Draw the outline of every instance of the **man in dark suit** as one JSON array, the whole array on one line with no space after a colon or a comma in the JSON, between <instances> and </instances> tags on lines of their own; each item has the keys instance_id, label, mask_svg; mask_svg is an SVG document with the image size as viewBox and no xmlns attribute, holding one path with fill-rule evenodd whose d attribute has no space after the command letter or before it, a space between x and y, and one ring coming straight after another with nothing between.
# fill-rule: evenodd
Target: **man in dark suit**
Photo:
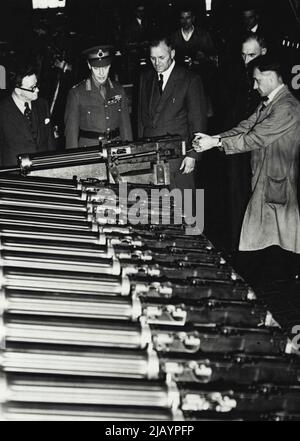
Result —
<instances>
[{"instance_id":1,"label":"man in dark suit","mask_svg":"<svg viewBox=\"0 0 300 441\"><path fill-rule=\"evenodd\" d=\"M13 78L14 84L14 88L12 94L0 103L0 166L12 166L17 164L17 155L21 153L33 153L55 149L55 142L53 132L50 121L50 116L47 102L44 99L38 98L39 87L38 86L36 73L32 66L23 66L17 68Z\"/></svg>"},{"instance_id":2,"label":"man in dark suit","mask_svg":"<svg viewBox=\"0 0 300 441\"><path fill-rule=\"evenodd\" d=\"M161 136L169 134L174 135L180 135L187 144L188 150L194 133L202 130L206 125L206 102L200 77L178 65L174 62L175 52L167 38L159 38L150 42L150 58L154 68L142 74L140 83L138 121L138 131L139 137L146 137ZM193 172L197 155L192 149L183 160L172 160L170 165L171 177L171 185L181 189L194 188Z\"/></svg>"}]
</instances>

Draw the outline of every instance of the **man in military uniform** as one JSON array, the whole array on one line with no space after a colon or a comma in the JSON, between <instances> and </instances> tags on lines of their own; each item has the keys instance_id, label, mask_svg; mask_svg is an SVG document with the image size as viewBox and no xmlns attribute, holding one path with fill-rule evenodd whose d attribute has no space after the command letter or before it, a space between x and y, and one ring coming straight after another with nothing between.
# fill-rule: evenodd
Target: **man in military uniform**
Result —
<instances>
[{"instance_id":1,"label":"man in military uniform","mask_svg":"<svg viewBox=\"0 0 300 441\"><path fill-rule=\"evenodd\" d=\"M108 77L112 59L112 48L109 46L97 46L84 51L91 73L90 77L71 89L68 96L65 114L65 126L66 148L73 148L98 145L99 141L103 143L114 140L132 141L132 131L125 92L122 86L118 83L113 81Z\"/></svg>"}]
</instances>

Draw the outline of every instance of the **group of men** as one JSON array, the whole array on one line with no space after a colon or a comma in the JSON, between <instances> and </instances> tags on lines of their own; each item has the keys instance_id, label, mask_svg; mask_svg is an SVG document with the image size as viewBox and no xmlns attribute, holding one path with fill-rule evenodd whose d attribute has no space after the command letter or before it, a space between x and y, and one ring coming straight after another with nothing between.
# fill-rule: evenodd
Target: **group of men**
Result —
<instances>
[{"instance_id":1,"label":"group of men","mask_svg":"<svg viewBox=\"0 0 300 441\"><path fill-rule=\"evenodd\" d=\"M246 96L246 107L239 113L243 122L232 120L233 128L215 136L206 135L207 129L207 99L200 76L181 66L175 60L176 52L172 41L161 35L149 43L149 52L152 68L142 73L139 86L138 112L138 137L162 136L167 134L180 135L186 142L188 152L185 158L171 162L171 186L181 189L195 188L194 169L203 152L216 147L228 156L236 154L245 155L251 151L252 186L247 197L246 207L236 207L241 230L239 241L239 249L242 254L240 261L248 268L252 265L255 276L265 270L270 250L286 262L300 254L300 221L296 190L300 141L300 104L289 91L283 80L280 65L275 58L267 54L267 49L263 39L253 32L249 32L243 41L241 54L246 68L242 86ZM88 78L72 88L69 93L65 113L66 148L84 147L115 140L132 141L132 130L126 95L123 87L109 77L113 55L111 46L96 46L85 51L90 74ZM12 95L0 103L0 132L1 166L14 165L16 161L16 154L24 152L28 153L56 149L46 101L38 97L38 85L36 73L30 67L16 72ZM242 174L247 160L234 163L236 172ZM231 94L232 99L240 97L240 88ZM253 80L257 95L253 95L251 84ZM232 191L239 193L239 189L233 187ZM258 96L265 100L259 103Z\"/></svg>"}]
</instances>

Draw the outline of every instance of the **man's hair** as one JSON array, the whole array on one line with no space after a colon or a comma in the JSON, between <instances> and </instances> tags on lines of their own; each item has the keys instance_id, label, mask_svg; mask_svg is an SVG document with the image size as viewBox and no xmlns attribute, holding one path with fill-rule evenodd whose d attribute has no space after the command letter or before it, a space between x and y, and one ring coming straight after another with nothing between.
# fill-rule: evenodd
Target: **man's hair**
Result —
<instances>
[{"instance_id":1,"label":"man's hair","mask_svg":"<svg viewBox=\"0 0 300 441\"><path fill-rule=\"evenodd\" d=\"M254 11L258 16L259 14L259 6L258 1L253 0L249 0L245 2L243 2L241 3L240 8L241 12L248 11Z\"/></svg>"},{"instance_id":2,"label":"man's hair","mask_svg":"<svg viewBox=\"0 0 300 441\"><path fill-rule=\"evenodd\" d=\"M179 14L182 14L184 12L191 12L191 15L195 17L195 10L194 6L190 3L185 4L185 3L181 5L178 10L179 10Z\"/></svg>"},{"instance_id":3,"label":"man's hair","mask_svg":"<svg viewBox=\"0 0 300 441\"><path fill-rule=\"evenodd\" d=\"M28 76L35 75L33 74L37 75L37 71L34 65L30 63L26 63L28 64L19 64L16 66L11 74L11 84L13 88L22 86L23 79Z\"/></svg>"},{"instance_id":4,"label":"man's hair","mask_svg":"<svg viewBox=\"0 0 300 441\"><path fill-rule=\"evenodd\" d=\"M262 34L250 32L248 32L244 34L242 38L242 44L252 40L256 41L260 46L262 48L267 48L267 45L265 37Z\"/></svg>"},{"instance_id":5,"label":"man's hair","mask_svg":"<svg viewBox=\"0 0 300 441\"><path fill-rule=\"evenodd\" d=\"M283 68L282 64L278 58L271 54L267 54L265 55L259 56L253 60L249 63L249 67L254 70L256 68L260 70L262 72L271 71L275 72L279 75L277 76L283 77L284 75Z\"/></svg>"},{"instance_id":6,"label":"man's hair","mask_svg":"<svg viewBox=\"0 0 300 441\"><path fill-rule=\"evenodd\" d=\"M157 35L153 35L149 42L149 49L159 46L160 43L165 43L167 47L171 48L169 49L174 49L171 39L167 36L166 35L156 34Z\"/></svg>"}]
</instances>

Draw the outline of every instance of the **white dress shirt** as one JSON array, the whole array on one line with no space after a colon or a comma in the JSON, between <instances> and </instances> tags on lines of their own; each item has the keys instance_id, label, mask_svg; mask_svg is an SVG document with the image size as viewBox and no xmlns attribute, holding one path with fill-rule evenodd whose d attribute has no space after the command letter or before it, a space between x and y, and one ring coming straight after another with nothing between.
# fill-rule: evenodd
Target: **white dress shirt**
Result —
<instances>
[{"instance_id":1,"label":"white dress shirt","mask_svg":"<svg viewBox=\"0 0 300 441\"><path fill-rule=\"evenodd\" d=\"M264 103L265 106L269 105L274 99L275 97L278 93L285 85L283 84L279 86L269 94L267 98L268 98Z\"/></svg>"},{"instance_id":2,"label":"white dress shirt","mask_svg":"<svg viewBox=\"0 0 300 441\"><path fill-rule=\"evenodd\" d=\"M187 32L184 31L182 27L181 29L181 32L183 37L185 41L189 41L192 36L194 32L194 26L191 28L193 29Z\"/></svg>"},{"instance_id":3,"label":"white dress shirt","mask_svg":"<svg viewBox=\"0 0 300 441\"><path fill-rule=\"evenodd\" d=\"M18 108L21 112L23 115L25 111L25 102L18 97L14 92L12 95L12 98L14 102ZM32 102L28 101L29 108L31 109L31 103Z\"/></svg>"},{"instance_id":4,"label":"white dress shirt","mask_svg":"<svg viewBox=\"0 0 300 441\"><path fill-rule=\"evenodd\" d=\"M164 90L175 65L175 62L174 59L172 63L167 70L162 73L158 74L158 80L160 77L160 75L163 75L163 81L162 90Z\"/></svg>"}]
</instances>

